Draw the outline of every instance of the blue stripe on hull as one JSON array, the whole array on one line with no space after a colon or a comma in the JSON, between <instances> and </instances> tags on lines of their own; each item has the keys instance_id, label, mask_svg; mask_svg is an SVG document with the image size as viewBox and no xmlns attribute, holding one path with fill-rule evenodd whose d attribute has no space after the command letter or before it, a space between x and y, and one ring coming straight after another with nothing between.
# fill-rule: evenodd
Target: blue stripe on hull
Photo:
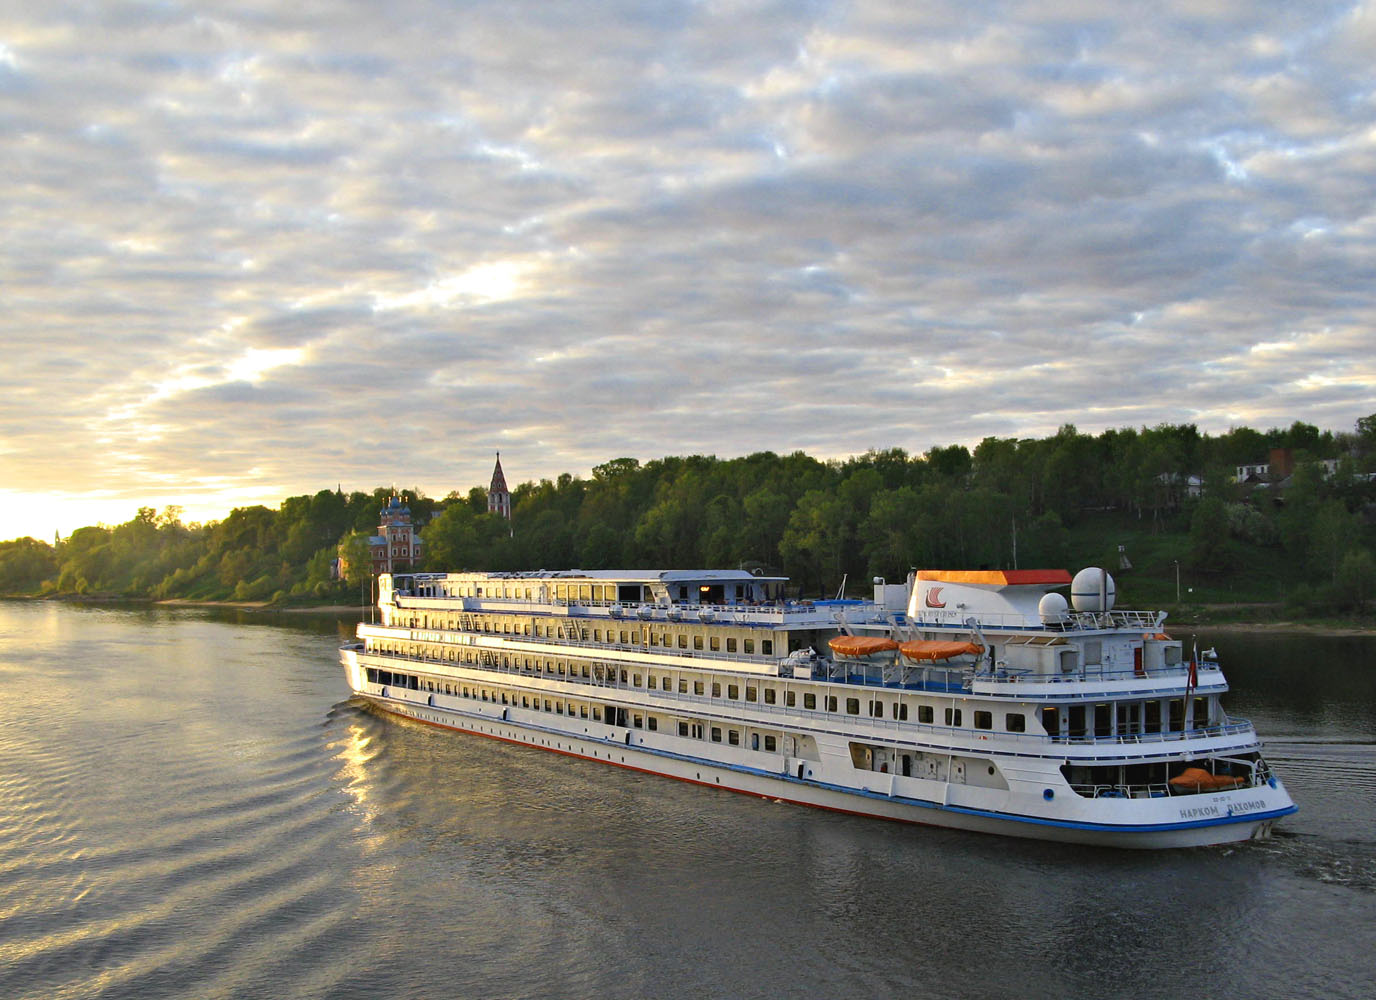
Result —
<instances>
[{"instance_id":1,"label":"blue stripe on hull","mask_svg":"<svg viewBox=\"0 0 1376 1000\"><path fill-rule=\"evenodd\" d=\"M1206 820L1153 824L1115 824L1051 819L1004 812L949 805L898 796L889 796L863 789L858 789L821 782L803 782L848 794L888 801L897 801L909 805L998 820L1097 832L1130 833L1170 832L1257 821L1273 820L1297 812L1297 806L1260 813L1251 813L1241 816L1229 816ZM786 780L799 780L786 775L771 775Z\"/></svg>"}]
</instances>

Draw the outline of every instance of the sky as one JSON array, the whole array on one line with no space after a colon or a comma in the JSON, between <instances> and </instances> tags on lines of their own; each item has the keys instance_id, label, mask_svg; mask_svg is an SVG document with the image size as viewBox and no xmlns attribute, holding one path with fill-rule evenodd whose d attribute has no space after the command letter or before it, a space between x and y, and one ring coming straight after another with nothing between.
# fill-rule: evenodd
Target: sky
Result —
<instances>
[{"instance_id":1,"label":"sky","mask_svg":"<svg viewBox=\"0 0 1376 1000\"><path fill-rule=\"evenodd\" d=\"M272 0L0 3L0 538L41 537L176 504L191 522L325 488L419 487L432 497L487 484L497 450L510 483L588 472L609 458L803 451L820 458L1055 433L1194 422L1205 433L1306 423L1342 432L1376 409L1376 3L1366 2L807 2Z\"/></svg>"}]
</instances>

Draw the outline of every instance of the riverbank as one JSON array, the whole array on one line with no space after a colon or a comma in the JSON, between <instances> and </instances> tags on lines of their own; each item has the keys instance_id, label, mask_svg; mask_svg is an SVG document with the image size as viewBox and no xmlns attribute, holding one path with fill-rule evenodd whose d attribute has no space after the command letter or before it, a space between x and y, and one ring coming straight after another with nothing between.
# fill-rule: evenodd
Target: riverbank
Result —
<instances>
[{"instance_id":1,"label":"riverbank","mask_svg":"<svg viewBox=\"0 0 1376 1000\"><path fill-rule=\"evenodd\" d=\"M1283 606L1279 604L1233 604L1196 605L1185 608L1166 608L1168 615L1164 628L1178 637L1187 630L1242 632L1282 632L1332 636L1376 636L1376 618L1368 617L1345 619L1304 619L1283 617ZM142 605L178 608L223 608L255 613L364 615L367 610L355 605L321 604L276 604L266 601L248 601L132 598L115 595L3 595L4 600L33 601L53 600L81 604L118 605Z\"/></svg>"},{"instance_id":2,"label":"riverbank","mask_svg":"<svg viewBox=\"0 0 1376 1000\"><path fill-rule=\"evenodd\" d=\"M1224 621L1196 620L1192 619L1187 621L1169 619L1165 625L1168 632L1173 630L1178 638L1183 629L1195 629L1213 632L1298 633L1320 636L1376 636L1376 625L1326 622L1313 622L1284 620L1259 622L1230 620Z\"/></svg>"},{"instance_id":3,"label":"riverbank","mask_svg":"<svg viewBox=\"0 0 1376 1000\"><path fill-rule=\"evenodd\" d=\"M362 614L364 610L357 606L333 605L280 605L269 602L248 602L178 599L165 599L146 602L157 606L170 607L215 607L257 612L317 614Z\"/></svg>"},{"instance_id":4,"label":"riverbank","mask_svg":"<svg viewBox=\"0 0 1376 1000\"><path fill-rule=\"evenodd\" d=\"M1338 636L1376 636L1376 619L1369 615L1344 617L1302 618L1286 615L1284 605L1277 603L1220 603L1167 608L1168 616L1164 626L1167 631L1193 628L1222 631L1283 632Z\"/></svg>"},{"instance_id":5,"label":"riverbank","mask_svg":"<svg viewBox=\"0 0 1376 1000\"><path fill-rule=\"evenodd\" d=\"M266 601L245 601L178 599L158 599L112 595L86 595L67 594L21 595L0 595L0 600L22 602L36 602L53 601L71 604L105 606L149 606L179 608L222 608L251 612L317 614L345 614L362 615L368 610L355 605L318 605L276 604Z\"/></svg>"}]
</instances>

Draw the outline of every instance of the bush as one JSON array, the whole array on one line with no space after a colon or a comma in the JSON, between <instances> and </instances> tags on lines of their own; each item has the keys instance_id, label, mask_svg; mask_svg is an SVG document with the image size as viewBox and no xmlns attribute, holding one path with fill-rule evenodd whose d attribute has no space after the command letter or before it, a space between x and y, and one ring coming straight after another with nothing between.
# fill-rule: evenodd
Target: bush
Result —
<instances>
[{"instance_id":1,"label":"bush","mask_svg":"<svg viewBox=\"0 0 1376 1000\"><path fill-rule=\"evenodd\" d=\"M1288 613L1298 615L1308 615L1316 608L1318 601L1313 587L1306 583L1301 583L1293 588L1286 596L1285 608Z\"/></svg>"},{"instance_id":2,"label":"bush","mask_svg":"<svg viewBox=\"0 0 1376 1000\"><path fill-rule=\"evenodd\" d=\"M268 599L276 588L276 580L269 575L265 574L251 582L241 581L236 585L233 594L233 599L237 601L259 601Z\"/></svg>"},{"instance_id":3,"label":"bush","mask_svg":"<svg viewBox=\"0 0 1376 1000\"><path fill-rule=\"evenodd\" d=\"M1343 556L1336 572L1335 597L1342 607L1362 612L1376 590L1376 561L1369 550L1363 548L1348 551Z\"/></svg>"}]
</instances>

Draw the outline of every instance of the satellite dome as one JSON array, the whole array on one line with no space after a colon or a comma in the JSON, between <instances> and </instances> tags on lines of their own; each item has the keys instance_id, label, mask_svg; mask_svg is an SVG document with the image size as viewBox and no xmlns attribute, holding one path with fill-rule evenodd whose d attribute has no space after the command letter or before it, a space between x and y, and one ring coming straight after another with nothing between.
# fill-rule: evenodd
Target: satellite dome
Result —
<instances>
[{"instance_id":1,"label":"satellite dome","mask_svg":"<svg viewBox=\"0 0 1376 1000\"><path fill-rule=\"evenodd\" d=\"M1076 612L1098 612L1111 610L1115 604L1116 591L1113 579L1107 572L1097 567L1089 567L1079 571L1073 578L1071 586L1071 600Z\"/></svg>"},{"instance_id":2,"label":"satellite dome","mask_svg":"<svg viewBox=\"0 0 1376 1000\"><path fill-rule=\"evenodd\" d=\"M1040 600L1038 606L1038 612L1043 623L1048 624L1063 620L1068 609L1068 603L1065 597L1061 594L1053 592L1047 592Z\"/></svg>"}]
</instances>

